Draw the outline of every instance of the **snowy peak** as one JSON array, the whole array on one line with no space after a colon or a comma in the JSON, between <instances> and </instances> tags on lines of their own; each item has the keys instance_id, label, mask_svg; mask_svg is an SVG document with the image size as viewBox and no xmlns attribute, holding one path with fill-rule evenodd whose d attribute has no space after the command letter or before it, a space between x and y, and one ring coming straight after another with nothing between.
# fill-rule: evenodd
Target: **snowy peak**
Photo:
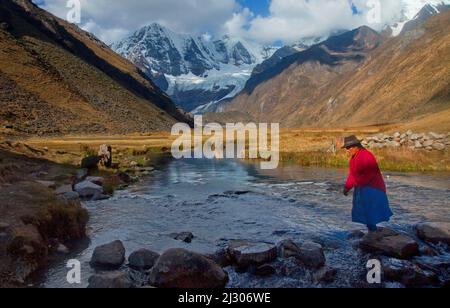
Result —
<instances>
[{"instance_id":1,"label":"snowy peak","mask_svg":"<svg viewBox=\"0 0 450 308\"><path fill-rule=\"evenodd\" d=\"M153 23L137 31L123 40L111 46L114 50L140 67L160 88L168 93L178 105L187 111L204 110L211 108L222 101L231 98L242 90L254 67L271 56L277 49L231 37L226 35L216 41L207 35L199 36L177 33L157 23Z\"/></svg>"},{"instance_id":2,"label":"snowy peak","mask_svg":"<svg viewBox=\"0 0 450 308\"><path fill-rule=\"evenodd\" d=\"M420 0L416 1L411 1L405 2L403 9L403 15L402 19L398 22L394 24L387 27L388 30L391 30L392 36L396 37L402 33L414 29L417 25L427 21L431 17L447 10L450 8L450 2L439 1Z\"/></svg>"},{"instance_id":3,"label":"snowy peak","mask_svg":"<svg viewBox=\"0 0 450 308\"><path fill-rule=\"evenodd\" d=\"M212 41L200 36L198 37L187 34L176 33L167 28L155 23L154 23L137 31L127 38L120 42L113 44L112 47L115 51L129 59L152 71L173 76L179 76L191 73L197 76L203 76L211 69L220 70L222 65L232 65L236 66L247 65L256 65L260 59L268 56L263 54L264 50L260 47L255 49L251 44L226 36L220 40Z\"/></svg>"}]
</instances>

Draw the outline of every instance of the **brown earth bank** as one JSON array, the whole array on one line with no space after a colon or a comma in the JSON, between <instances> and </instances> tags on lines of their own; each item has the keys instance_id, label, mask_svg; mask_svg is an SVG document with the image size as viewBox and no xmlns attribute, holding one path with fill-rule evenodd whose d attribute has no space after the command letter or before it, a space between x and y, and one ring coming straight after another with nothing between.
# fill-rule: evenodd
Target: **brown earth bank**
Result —
<instances>
[{"instance_id":1,"label":"brown earth bank","mask_svg":"<svg viewBox=\"0 0 450 308\"><path fill-rule=\"evenodd\" d=\"M153 170L159 159L164 159L169 149L171 140L167 133L127 136L113 136L67 137L63 139L47 139L37 138L26 141L13 141L0 138L0 192L3 197L0 203L0 287L25 287L32 278L34 273L46 268L54 258L68 253L77 246L77 242L86 237L86 225L88 221L88 213L81 204L83 200L97 200L109 198L116 189L122 189L139 178L147 175ZM86 157L95 158L99 149L104 143L114 144L113 157L114 166L108 168L98 165L85 167L91 169L82 169Z\"/></svg>"},{"instance_id":2,"label":"brown earth bank","mask_svg":"<svg viewBox=\"0 0 450 308\"><path fill-rule=\"evenodd\" d=\"M85 237L85 230L88 219L88 212L83 209L79 200L68 200L56 195L54 187L70 183L76 169L72 166L57 164L38 157L43 156L41 152L28 146L22 145L11 148L3 143L0 147L0 193L2 197L0 204L0 287L24 287L28 277L36 271L46 266L50 256L54 255L65 243Z\"/></svg>"},{"instance_id":3,"label":"brown earth bank","mask_svg":"<svg viewBox=\"0 0 450 308\"><path fill-rule=\"evenodd\" d=\"M113 52L110 48L88 33L71 24L64 21L39 8L29 0L0 1L0 128L9 135L55 135L97 133L125 133L167 130L176 122L190 122L189 116L177 108L166 94L160 90L134 65Z\"/></svg>"}]
</instances>

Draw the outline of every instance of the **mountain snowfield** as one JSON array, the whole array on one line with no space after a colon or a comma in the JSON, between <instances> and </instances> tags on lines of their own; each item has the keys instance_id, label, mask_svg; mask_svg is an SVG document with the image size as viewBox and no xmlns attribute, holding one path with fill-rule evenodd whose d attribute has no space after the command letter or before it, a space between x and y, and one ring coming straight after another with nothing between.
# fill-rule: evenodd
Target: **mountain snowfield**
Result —
<instances>
[{"instance_id":1,"label":"mountain snowfield","mask_svg":"<svg viewBox=\"0 0 450 308\"><path fill-rule=\"evenodd\" d=\"M112 49L138 66L164 91L184 110L196 114L222 111L224 105L244 89L255 68L264 61L269 59L279 48L271 46L265 46L252 42L227 36L217 40L205 35L199 36L177 33L156 23L154 23L138 30L128 37L111 45ZM386 26L391 32L393 36L398 36L409 22L420 17L418 13L426 9L428 14L432 15L438 13L442 6L450 4L450 0L403 0L401 18L395 23ZM304 50L327 39L327 37L300 38L292 47L300 51Z\"/></svg>"},{"instance_id":2,"label":"mountain snowfield","mask_svg":"<svg viewBox=\"0 0 450 308\"><path fill-rule=\"evenodd\" d=\"M439 5L448 5L450 4L450 0L403 0L402 2L403 10L403 14L406 20L409 20L414 19L421 9L427 5L427 4L430 5L436 9Z\"/></svg>"},{"instance_id":3,"label":"mountain snowfield","mask_svg":"<svg viewBox=\"0 0 450 308\"><path fill-rule=\"evenodd\" d=\"M430 15L437 14L441 12L443 6L450 5L450 0L403 0L402 3L402 16L400 20L393 24L389 26L392 31L392 35L396 36L400 35L405 25L412 20L419 18L419 13L423 10L427 10Z\"/></svg>"},{"instance_id":4,"label":"mountain snowfield","mask_svg":"<svg viewBox=\"0 0 450 308\"><path fill-rule=\"evenodd\" d=\"M143 69L146 74L155 79L159 77L158 85L172 97L178 105L188 111L196 112L209 110L215 104L225 99L232 98L243 89L255 66L271 56L276 51L276 47L264 46L226 36L219 40L214 40L205 36L196 37L188 34L175 33L169 29L158 24L154 23L137 31L123 41L113 44L112 48L118 53L127 58ZM161 74L166 78L161 82Z\"/></svg>"}]
</instances>

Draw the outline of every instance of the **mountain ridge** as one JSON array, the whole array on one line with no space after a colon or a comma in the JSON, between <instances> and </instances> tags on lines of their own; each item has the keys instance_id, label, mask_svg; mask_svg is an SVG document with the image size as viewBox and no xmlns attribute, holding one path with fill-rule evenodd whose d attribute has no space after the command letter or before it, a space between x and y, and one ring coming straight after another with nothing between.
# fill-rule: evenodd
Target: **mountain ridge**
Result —
<instances>
[{"instance_id":1,"label":"mountain ridge","mask_svg":"<svg viewBox=\"0 0 450 308\"><path fill-rule=\"evenodd\" d=\"M397 37L387 38L380 36L380 47L375 48L367 53L364 61L355 62L353 67L347 63L337 66L321 61L296 61L298 57L308 59L307 55L312 50L291 56L270 78L261 79L259 83L249 86L228 105L225 111L230 112L245 110L257 121L281 122L285 126L292 127L323 126L362 125L360 126L413 121L417 118L444 111L448 108L450 83L449 62L449 28L450 12L444 12L432 17L427 21L419 23L412 30L406 30ZM317 45L310 49L317 50Z\"/></svg>"},{"instance_id":2,"label":"mountain ridge","mask_svg":"<svg viewBox=\"0 0 450 308\"><path fill-rule=\"evenodd\" d=\"M170 129L171 125L178 121L190 121L188 117L175 106L168 96L155 86L147 76L129 61L121 58L92 35L44 11L28 0L15 0L1 3L0 28L0 63L3 111L0 115L1 123L10 128L10 133L41 134L55 134L115 132L140 132L164 129ZM31 98L37 104L30 104L24 97Z\"/></svg>"},{"instance_id":3,"label":"mountain ridge","mask_svg":"<svg viewBox=\"0 0 450 308\"><path fill-rule=\"evenodd\" d=\"M136 31L126 38L111 45L114 50L137 65L165 91L173 98L178 105L189 111L194 111L199 108L203 108L207 105L212 105L230 97L242 90L244 85L255 65L270 57L274 51L272 47L257 46L240 39L236 39L226 35L219 39L214 39L186 34L177 33L156 23L153 23Z\"/></svg>"}]
</instances>

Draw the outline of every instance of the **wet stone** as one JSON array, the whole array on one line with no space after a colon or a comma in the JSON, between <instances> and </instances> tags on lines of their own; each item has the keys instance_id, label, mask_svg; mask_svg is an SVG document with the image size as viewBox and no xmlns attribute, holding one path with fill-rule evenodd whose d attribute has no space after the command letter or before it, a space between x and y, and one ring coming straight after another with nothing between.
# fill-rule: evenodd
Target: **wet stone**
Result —
<instances>
[{"instance_id":1,"label":"wet stone","mask_svg":"<svg viewBox=\"0 0 450 308\"><path fill-rule=\"evenodd\" d=\"M181 241L187 243L191 243L194 238L194 235L190 232L183 232L179 233L173 233L169 236L175 240Z\"/></svg>"},{"instance_id":2,"label":"wet stone","mask_svg":"<svg viewBox=\"0 0 450 308\"><path fill-rule=\"evenodd\" d=\"M274 261L277 257L277 248L275 245L264 243L259 243L244 241L232 241L230 244L228 249L235 263L240 269L244 270L251 265L262 265Z\"/></svg>"}]
</instances>

